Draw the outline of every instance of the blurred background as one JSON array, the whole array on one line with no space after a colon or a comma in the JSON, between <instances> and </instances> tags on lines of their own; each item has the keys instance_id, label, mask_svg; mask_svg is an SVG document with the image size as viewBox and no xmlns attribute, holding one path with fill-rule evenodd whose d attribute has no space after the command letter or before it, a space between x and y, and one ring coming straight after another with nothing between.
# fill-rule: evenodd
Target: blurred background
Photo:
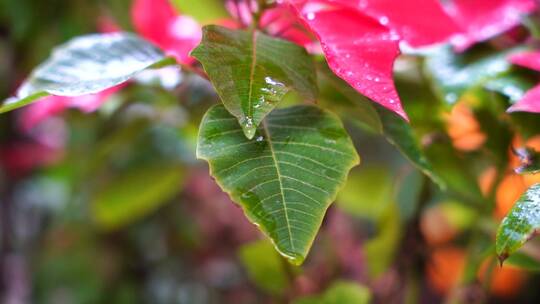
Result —
<instances>
[{"instance_id":1,"label":"blurred background","mask_svg":"<svg viewBox=\"0 0 540 304\"><path fill-rule=\"evenodd\" d=\"M502 94L471 91L450 111L444 110L444 102L432 92L420 73L415 59L404 56L397 67L397 83L418 137L427 148L428 154L450 188L443 192L405 159L376 129L380 121L371 121L366 111L351 105L347 87L328 74L321 60L321 103L341 114L362 158L362 165L354 169L344 190L329 211L305 265L297 268L287 263L210 178L205 162L194 159L199 120L210 105L220 102L208 82L194 75L171 68L145 74L121 90L108 95L105 104L93 113L51 105L0 115L0 303L48 303L320 303L539 303L540 246L532 242L503 268L498 267L493 248L495 229L515 200L538 177L523 177L512 174L511 165L518 161L509 151L510 143L520 141L540 148L540 137L535 137L540 121L536 115L521 114L517 120L502 116L508 101ZM0 100L9 97L33 68L48 57L52 48L75 36L116 28L131 31L130 0L0 0ZM203 24L231 18L220 0L175 0L178 10ZM360 104L367 102L354 95ZM491 51L501 44L489 45ZM293 95L287 103L296 102Z\"/></svg>"}]
</instances>

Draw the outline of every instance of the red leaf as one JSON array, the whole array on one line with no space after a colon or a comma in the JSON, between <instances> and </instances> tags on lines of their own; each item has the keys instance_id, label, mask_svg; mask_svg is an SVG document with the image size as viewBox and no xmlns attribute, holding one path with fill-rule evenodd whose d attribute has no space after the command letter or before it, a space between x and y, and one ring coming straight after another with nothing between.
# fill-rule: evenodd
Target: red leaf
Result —
<instances>
[{"instance_id":1,"label":"red leaf","mask_svg":"<svg viewBox=\"0 0 540 304\"><path fill-rule=\"evenodd\" d=\"M402 38L405 41L413 47L418 47L430 45L443 42L460 31L459 26L446 13L438 0L364 0L358 2L357 7L360 11L374 18L384 25L396 31ZM350 6L351 1L343 0L332 0L343 4L346 3Z\"/></svg>"},{"instance_id":2,"label":"red leaf","mask_svg":"<svg viewBox=\"0 0 540 304\"><path fill-rule=\"evenodd\" d=\"M324 53L330 67L334 73L343 79L362 94L407 119L407 116L403 109L393 81L393 64L399 53L399 38L387 28L371 18L364 15L357 10L349 7L329 7L322 3L318 3L302 1L291 1L298 14L319 39Z\"/></svg>"},{"instance_id":3,"label":"red leaf","mask_svg":"<svg viewBox=\"0 0 540 304\"><path fill-rule=\"evenodd\" d=\"M309 32L300 21L289 5L279 5L276 7L265 11L260 21L260 26L270 33L271 35L285 39L305 47L310 48L313 40Z\"/></svg>"},{"instance_id":4,"label":"red leaf","mask_svg":"<svg viewBox=\"0 0 540 304\"><path fill-rule=\"evenodd\" d=\"M532 12L536 7L535 0L451 0L446 5L446 10L463 29L463 33L455 36L452 41L458 50L463 51L474 43L484 41L502 33L518 25L522 14Z\"/></svg>"},{"instance_id":5,"label":"red leaf","mask_svg":"<svg viewBox=\"0 0 540 304\"><path fill-rule=\"evenodd\" d=\"M537 52L530 51L516 54L510 56L510 61L514 64L538 71L540 71L540 52L536 51Z\"/></svg>"},{"instance_id":6,"label":"red leaf","mask_svg":"<svg viewBox=\"0 0 540 304\"><path fill-rule=\"evenodd\" d=\"M527 112L540 113L540 85L537 86L528 91L522 99L518 102L510 107L507 111L510 112Z\"/></svg>"},{"instance_id":7,"label":"red leaf","mask_svg":"<svg viewBox=\"0 0 540 304\"><path fill-rule=\"evenodd\" d=\"M189 56L190 51L199 43L202 36L202 31L200 26L195 20L188 16L182 16L177 14L174 8L168 0L135 0L131 12L134 25L136 29L142 36L151 41L164 50L168 55L172 56L181 63L192 63L194 59Z\"/></svg>"}]
</instances>

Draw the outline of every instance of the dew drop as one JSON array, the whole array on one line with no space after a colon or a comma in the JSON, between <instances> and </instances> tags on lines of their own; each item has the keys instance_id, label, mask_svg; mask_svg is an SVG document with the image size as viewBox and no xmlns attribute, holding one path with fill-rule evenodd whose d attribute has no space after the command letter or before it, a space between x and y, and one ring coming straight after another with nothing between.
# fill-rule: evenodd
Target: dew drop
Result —
<instances>
[{"instance_id":1,"label":"dew drop","mask_svg":"<svg viewBox=\"0 0 540 304\"><path fill-rule=\"evenodd\" d=\"M311 12L310 11L307 15L307 19L311 21L313 21L315 18L315 13Z\"/></svg>"},{"instance_id":2,"label":"dew drop","mask_svg":"<svg viewBox=\"0 0 540 304\"><path fill-rule=\"evenodd\" d=\"M390 22L389 21L388 17L384 16L383 16L379 18L379 21L381 25L386 25Z\"/></svg>"},{"instance_id":3,"label":"dew drop","mask_svg":"<svg viewBox=\"0 0 540 304\"><path fill-rule=\"evenodd\" d=\"M256 139L257 142L262 142L264 139L264 137L262 136L258 136Z\"/></svg>"}]
</instances>

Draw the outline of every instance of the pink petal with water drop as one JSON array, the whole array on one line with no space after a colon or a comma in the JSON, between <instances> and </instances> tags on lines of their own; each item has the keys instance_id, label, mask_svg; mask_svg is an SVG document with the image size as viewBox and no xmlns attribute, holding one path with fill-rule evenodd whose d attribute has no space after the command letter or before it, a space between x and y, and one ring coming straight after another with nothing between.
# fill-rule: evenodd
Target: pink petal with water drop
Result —
<instances>
[{"instance_id":1,"label":"pink petal with water drop","mask_svg":"<svg viewBox=\"0 0 540 304\"><path fill-rule=\"evenodd\" d=\"M327 9L323 6L313 6L313 2L299 1L291 1L299 15L317 37L320 42L325 56L330 67L336 75L343 79L362 94L385 107L396 113L405 119L408 119L402 106L393 81L393 64L399 53L399 37L394 34L387 28L373 19L362 14L357 10L346 7L336 7ZM322 8L317 11L312 10L315 8Z\"/></svg>"},{"instance_id":2,"label":"pink petal with water drop","mask_svg":"<svg viewBox=\"0 0 540 304\"><path fill-rule=\"evenodd\" d=\"M445 6L446 10L454 19L456 23L462 27L464 32L453 37L452 42L458 51L463 51L472 45L477 42L482 42L509 30L519 24L523 14L529 13L536 9L537 5L534 0L452 0L447 2Z\"/></svg>"},{"instance_id":3,"label":"pink petal with water drop","mask_svg":"<svg viewBox=\"0 0 540 304\"><path fill-rule=\"evenodd\" d=\"M525 112L540 113L540 85L538 85L528 91L527 92L524 97L515 104L510 107L506 112Z\"/></svg>"}]
</instances>

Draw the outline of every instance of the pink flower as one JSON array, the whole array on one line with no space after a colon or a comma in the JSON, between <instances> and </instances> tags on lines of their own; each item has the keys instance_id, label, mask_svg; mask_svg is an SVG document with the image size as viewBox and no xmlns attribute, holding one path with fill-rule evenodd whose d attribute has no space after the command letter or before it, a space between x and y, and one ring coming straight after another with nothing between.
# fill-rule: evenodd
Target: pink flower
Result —
<instances>
[{"instance_id":1,"label":"pink flower","mask_svg":"<svg viewBox=\"0 0 540 304\"><path fill-rule=\"evenodd\" d=\"M526 92L522 99L508 109L508 112L527 112L540 113L540 84ZM510 61L515 64L531 69L538 71L540 71L540 51L528 51L510 56Z\"/></svg>"}]
</instances>

